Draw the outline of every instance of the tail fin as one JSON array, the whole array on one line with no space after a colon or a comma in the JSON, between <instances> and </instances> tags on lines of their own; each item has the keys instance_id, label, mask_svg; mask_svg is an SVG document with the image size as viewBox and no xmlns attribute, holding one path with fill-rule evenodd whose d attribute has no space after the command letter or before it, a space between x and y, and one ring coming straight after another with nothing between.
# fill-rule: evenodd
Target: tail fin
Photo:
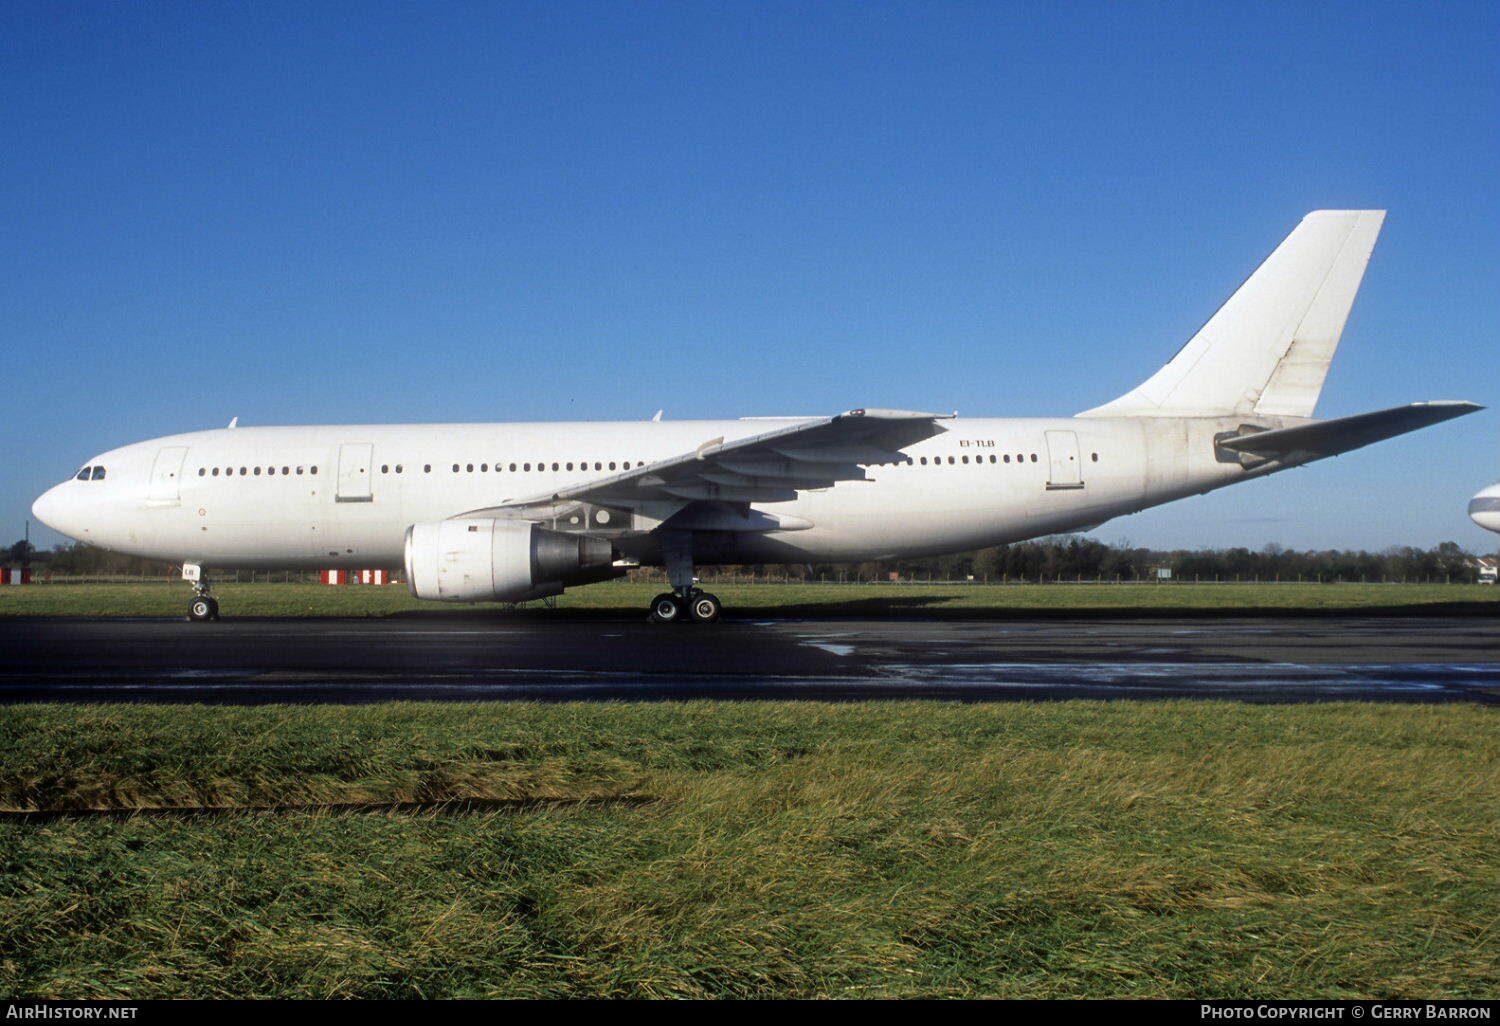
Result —
<instances>
[{"instance_id":1,"label":"tail fin","mask_svg":"<svg viewBox=\"0 0 1500 1026\"><path fill-rule=\"evenodd\" d=\"M1312 211L1172 360L1137 388L1113 401L1080 414L1089 417L1128 416L1227 416L1239 414L1311 416L1385 215L1385 211Z\"/></svg>"}]
</instances>

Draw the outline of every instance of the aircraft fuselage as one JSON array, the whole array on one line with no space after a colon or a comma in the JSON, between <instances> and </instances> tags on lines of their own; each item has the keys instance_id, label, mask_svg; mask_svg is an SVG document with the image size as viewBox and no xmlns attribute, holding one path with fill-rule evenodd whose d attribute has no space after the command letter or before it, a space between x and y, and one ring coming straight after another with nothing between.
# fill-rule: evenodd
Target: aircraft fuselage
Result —
<instances>
[{"instance_id":1,"label":"aircraft fuselage","mask_svg":"<svg viewBox=\"0 0 1500 1026\"><path fill-rule=\"evenodd\" d=\"M377 425L231 428L163 437L102 453L88 464L105 469L103 478L65 481L37 500L36 515L62 533L122 553L222 568L399 567L406 527L507 503L692 450L709 440L748 437L787 420ZM783 519L792 529L700 532L702 564L855 561L960 551L1092 526L1112 518L1291 465L1278 461L1248 469L1216 452L1214 435L1237 429L1243 418L951 419L939 435L906 447L906 461L867 466L869 479L799 492L793 501L757 504L757 508ZM648 563L658 559L651 536L617 537L618 550ZM1291 426L1305 419L1260 417L1261 427Z\"/></svg>"}]
</instances>

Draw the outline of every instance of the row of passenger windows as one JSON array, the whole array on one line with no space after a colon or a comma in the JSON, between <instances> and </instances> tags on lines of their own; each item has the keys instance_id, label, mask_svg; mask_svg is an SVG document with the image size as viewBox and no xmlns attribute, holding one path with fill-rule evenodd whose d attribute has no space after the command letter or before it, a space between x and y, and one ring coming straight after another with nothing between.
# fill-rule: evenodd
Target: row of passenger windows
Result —
<instances>
[{"instance_id":1,"label":"row of passenger windows","mask_svg":"<svg viewBox=\"0 0 1500 1026\"><path fill-rule=\"evenodd\" d=\"M987 458L983 454L973 456L972 464L995 464L1000 463L1009 464L1013 462L1012 454L988 454ZM1015 454L1014 463L1039 463L1039 456L1035 453L1029 454ZM957 463L970 465L971 461L970 455L954 456L946 456L946 463L950 465ZM945 457L931 457L932 465L942 465ZM1098 463L1100 454L1094 452L1090 454L1091 462ZM928 457L921 457L916 461L920 465L929 465ZM908 465L913 461L907 459Z\"/></svg>"},{"instance_id":2,"label":"row of passenger windows","mask_svg":"<svg viewBox=\"0 0 1500 1026\"><path fill-rule=\"evenodd\" d=\"M1008 464L1012 462L1011 454L1004 454L1003 458L994 454L990 454L987 461L991 464L1002 462ZM971 462L970 456L966 455L955 457L951 455L945 458L949 465L957 463L967 464ZM973 458L973 463L981 464L985 462L985 456L976 454ZM1015 463L1026 463L1026 456L1018 453L1015 457ZM932 457L932 464L939 465L943 463L943 457ZM1030 462L1034 463L1038 462L1038 455L1033 452L1030 456ZM927 457L922 457L917 461L921 465L927 465L929 461Z\"/></svg>"},{"instance_id":3,"label":"row of passenger windows","mask_svg":"<svg viewBox=\"0 0 1500 1026\"><path fill-rule=\"evenodd\" d=\"M198 468L198 476L261 476L318 474L318 465L291 467L283 464L279 469L275 466ZM494 472L532 472L590 470L591 462L540 462L493 463ZM645 466L642 461L592 461L592 471L628 470ZM455 463L450 466L453 473L490 472L491 464ZM78 480L99 480L105 477L105 468L100 466L82 468L76 476ZM988 454L988 464L1012 463L1012 454ZM404 464L385 464L380 467L381 474L403 474ZM1014 455L1014 463L1039 462L1038 453ZM971 464L970 455L954 456L946 456L946 464ZM929 465L929 456L906 458L906 465ZM986 463L986 455L974 455L972 464ZM943 465L944 457L930 457L931 465ZM422 473L431 473L433 468L431 464L423 464ZM1100 455L1094 451L1090 461L1097 463Z\"/></svg>"},{"instance_id":4,"label":"row of passenger windows","mask_svg":"<svg viewBox=\"0 0 1500 1026\"><path fill-rule=\"evenodd\" d=\"M259 476L263 474L270 476L278 475L278 468L274 466L261 467L257 466L248 468L242 466L237 469L233 467L222 467L222 474L226 476ZM301 475L305 472L315 476L318 472L318 467L314 465L306 468L302 466L280 466L279 473L283 476ZM198 471L198 476L220 476L221 468L217 467L208 468L200 467Z\"/></svg>"},{"instance_id":5,"label":"row of passenger windows","mask_svg":"<svg viewBox=\"0 0 1500 1026\"><path fill-rule=\"evenodd\" d=\"M503 464L499 462L493 464L455 463L451 465L451 473L465 472L502 472L507 470L511 472L538 472L567 470L589 471L591 465L589 461L571 462L551 462L539 461L535 463L528 462ZM594 461L591 468L596 471L628 469L645 466L645 462L618 461ZM402 474L405 467L401 464L391 465L387 464L380 467L381 474ZM422 473L431 473L433 468L431 464L423 464Z\"/></svg>"},{"instance_id":6,"label":"row of passenger windows","mask_svg":"<svg viewBox=\"0 0 1500 1026\"><path fill-rule=\"evenodd\" d=\"M105 479L106 473L106 467L102 466L87 466L83 468L75 475L75 479L81 481Z\"/></svg>"}]
</instances>

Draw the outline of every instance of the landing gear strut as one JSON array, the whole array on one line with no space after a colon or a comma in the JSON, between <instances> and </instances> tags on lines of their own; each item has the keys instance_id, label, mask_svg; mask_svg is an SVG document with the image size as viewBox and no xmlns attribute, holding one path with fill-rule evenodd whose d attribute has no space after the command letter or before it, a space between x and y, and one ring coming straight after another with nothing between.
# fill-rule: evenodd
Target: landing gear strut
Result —
<instances>
[{"instance_id":1,"label":"landing gear strut","mask_svg":"<svg viewBox=\"0 0 1500 1026\"><path fill-rule=\"evenodd\" d=\"M192 583L194 587L195 597L189 604L188 618L195 622L215 621L219 619L219 608L217 600L210 596L210 581L199 564L184 564L182 574L184 579Z\"/></svg>"},{"instance_id":2,"label":"landing gear strut","mask_svg":"<svg viewBox=\"0 0 1500 1026\"><path fill-rule=\"evenodd\" d=\"M719 619L722 607L716 596L696 588L693 573L692 538L691 532L673 531L663 533L662 541L663 560L673 592L659 594L651 602L650 621L663 624L689 621L697 623L710 623Z\"/></svg>"}]
</instances>

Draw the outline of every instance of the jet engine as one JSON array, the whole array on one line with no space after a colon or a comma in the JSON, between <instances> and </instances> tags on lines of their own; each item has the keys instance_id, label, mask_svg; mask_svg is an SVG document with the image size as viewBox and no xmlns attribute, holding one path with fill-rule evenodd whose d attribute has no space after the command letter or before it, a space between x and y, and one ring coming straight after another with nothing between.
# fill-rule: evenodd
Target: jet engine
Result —
<instances>
[{"instance_id":1,"label":"jet engine","mask_svg":"<svg viewBox=\"0 0 1500 1026\"><path fill-rule=\"evenodd\" d=\"M590 583L624 574L613 566L614 552L608 540L549 530L529 521L490 519L454 519L413 525L406 531L404 562L410 591L417 598L445 601L520 601L560 594L565 586Z\"/></svg>"}]
</instances>

